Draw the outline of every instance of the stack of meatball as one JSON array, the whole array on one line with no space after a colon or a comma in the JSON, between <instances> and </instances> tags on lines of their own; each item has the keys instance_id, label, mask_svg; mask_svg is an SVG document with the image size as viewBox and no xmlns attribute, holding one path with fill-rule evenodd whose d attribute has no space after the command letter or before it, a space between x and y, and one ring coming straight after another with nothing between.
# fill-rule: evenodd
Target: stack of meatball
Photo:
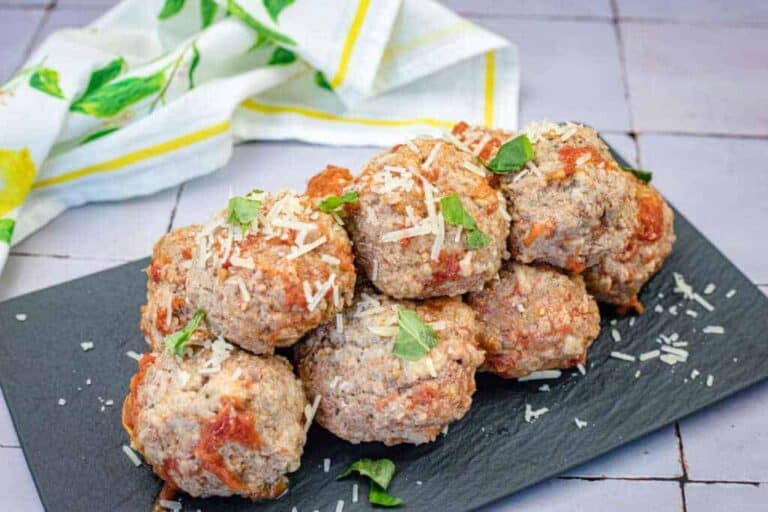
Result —
<instances>
[{"instance_id":1,"label":"stack of meatball","mask_svg":"<svg viewBox=\"0 0 768 512\"><path fill-rule=\"evenodd\" d=\"M238 495L255 499L276 498L288 488L286 474L297 469L312 419L347 442L430 443L453 421L462 418L470 408L477 369L516 379L538 371L584 365L588 348L600 332L597 300L642 312L637 293L669 254L674 240L672 211L654 188L619 166L594 130L575 124L532 123L519 134L460 124L442 138L419 137L379 154L355 178L344 168L330 166L311 179L305 194L252 192L245 197L247 215L237 215L237 204L214 215L207 224L173 230L156 243L148 273L147 303L142 309L141 327L152 350L143 356L123 408L123 422L133 445L168 485L195 496ZM405 327L400 316L406 310L435 342L422 353L405 357L395 349ZM489 165L509 142L526 136L534 154L516 169L492 172ZM298 379L289 361L274 349L292 346Z\"/></svg>"}]
</instances>

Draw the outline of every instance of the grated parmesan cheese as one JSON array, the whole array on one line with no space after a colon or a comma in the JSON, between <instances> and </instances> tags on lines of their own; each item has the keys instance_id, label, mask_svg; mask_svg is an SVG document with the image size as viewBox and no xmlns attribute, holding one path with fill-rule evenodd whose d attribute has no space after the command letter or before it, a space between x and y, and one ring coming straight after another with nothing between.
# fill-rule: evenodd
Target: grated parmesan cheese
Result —
<instances>
[{"instance_id":1,"label":"grated parmesan cheese","mask_svg":"<svg viewBox=\"0 0 768 512\"><path fill-rule=\"evenodd\" d=\"M581 420L575 416L574 421L578 429L582 429L588 426L588 422Z\"/></svg>"},{"instance_id":2,"label":"grated parmesan cheese","mask_svg":"<svg viewBox=\"0 0 768 512\"><path fill-rule=\"evenodd\" d=\"M726 333L724 327L716 325L711 325L707 326L702 329L702 333L709 334L722 334Z\"/></svg>"},{"instance_id":3,"label":"grated parmesan cheese","mask_svg":"<svg viewBox=\"0 0 768 512\"><path fill-rule=\"evenodd\" d=\"M706 383L707 386L710 387L713 385L714 381L714 377L711 373L707 378Z\"/></svg>"},{"instance_id":4,"label":"grated parmesan cheese","mask_svg":"<svg viewBox=\"0 0 768 512\"><path fill-rule=\"evenodd\" d=\"M610 352L610 357L630 362L635 362L636 359L635 356L621 352L615 351Z\"/></svg>"},{"instance_id":5,"label":"grated parmesan cheese","mask_svg":"<svg viewBox=\"0 0 768 512\"><path fill-rule=\"evenodd\" d=\"M639 359L641 361L646 361L660 356L661 354L660 350L654 350L646 352L640 354Z\"/></svg>"},{"instance_id":6,"label":"grated parmesan cheese","mask_svg":"<svg viewBox=\"0 0 768 512\"><path fill-rule=\"evenodd\" d=\"M94 347L94 343L92 342L81 342L80 345L83 351L86 352L93 349Z\"/></svg>"},{"instance_id":7,"label":"grated parmesan cheese","mask_svg":"<svg viewBox=\"0 0 768 512\"><path fill-rule=\"evenodd\" d=\"M615 343L616 342L620 342L622 338L621 337L620 333L616 328L612 328L614 329L611 329L611 335Z\"/></svg>"},{"instance_id":8,"label":"grated parmesan cheese","mask_svg":"<svg viewBox=\"0 0 768 512\"><path fill-rule=\"evenodd\" d=\"M735 289L731 289L726 293L725 297L729 299L733 297L736 293L736 291Z\"/></svg>"},{"instance_id":9,"label":"grated parmesan cheese","mask_svg":"<svg viewBox=\"0 0 768 512\"><path fill-rule=\"evenodd\" d=\"M340 259L330 255L326 254L322 254L320 257L321 260L326 263L330 265L336 265L334 266L340 265L341 261Z\"/></svg>"},{"instance_id":10,"label":"grated parmesan cheese","mask_svg":"<svg viewBox=\"0 0 768 512\"><path fill-rule=\"evenodd\" d=\"M157 502L163 509L174 511L178 511L182 510L182 504L178 501L174 501L162 499Z\"/></svg>"},{"instance_id":11,"label":"grated parmesan cheese","mask_svg":"<svg viewBox=\"0 0 768 512\"><path fill-rule=\"evenodd\" d=\"M708 283L704 289L703 293L706 295L712 294L716 289L716 285L713 283Z\"/></svg>"},{"instance_id":12,"label":"grated parmesan cheese","mask_svg":"<svg viewBox=\"0 0 768 512\"><path fill-rule=\"evenodd\" d=\"M343 333L344 327L344 319L343 314L337 312L336 317L336 328L337 332L342 333Z\"/></svg>"},{"instance_id":13,"label":"grated parmesan cheese","mask_svg":"<svg viewBox=\"0 0 768 512\"><path fill-rule=\"evenodd\" d=\"M343 512L344 505L344 501L342 500L338 500L336 507L335 512Z\"/></svg>"},{"instance_id":14,"label":"grated parmesan cheese","mask_svg":"<svg viewBox=\"0 0 768 512\"><path fill-rule=\"evenodd\" d=\"M550 391L551 388L550 388L549 384L543 384L537 389L541 392L546 392Z\"/></svg>"},{"instance_id":15,"label":"grated parmesan cheese","mask_svg":"<svg viewBox=\"0 0 768 512\"><path fill-rule=\"evenodd\" d=\"M290 254L285 259L291 260L295 259L301 256L310 252L316 248L322 245L327 241L327 237L323 235L311 243L300 246L294 247Z\"/></svg>"},{"instance_id":16,"label":"grated parmesan cheese","mask_svg":"<svg viewBox=\"0 0 768 512\"><path fill-rule=\"evenodd\" d=\"M533 410L530 404L526 403L525 407L524 418L527 423L531 423L538 419L541 416L549 411L548 407L543 407L536 410Z\"/></svg>"},{"instance_id":17,"label":"grated parmesan cheese","mask_svg":"<svg viewBox=\"0 0 768 512\"><path fill-rule=\"evenodd\" d=\"M23 322L27 320L27 315L23 313L19 313L15 315L15 319L20 322Z\"/></svg>"},{"instance_id":18,"label":"grated parmesan cheese","mask_svg":"<svg viewBox=\"0 0 768 512\"><path fill-rule=\"evenodd\" d=\"M422 170L428 170L434 161L437 157L442 147L442 142L437 142L433 147L426 160L422 164Z\"/></svg>"},{"instance_id":19,"label":"grated parmesan cheese","mask_svg":"<svg viewBox=\"0 0 768 512\"><path fill-rule=\"evenodd\" d=\"M310 428L320 403L322 397L318 394L316 395L312 404L310 406L309 404L305 406L305 425L304 430L306 434Z\"/></svg>"},{"instance_id":20,"label":"grated parmesan cheese","mask_svg":"<svg viewBox=\"0 0 768 512\"><path fill-rule=\"evenodd\" d=\"M696 310L686 309L685 313L689 316L696 318L698 317L698 312L694 311Z\"/></svg>"},{"instance_id":21,"label":"grated parmesan cheese","mask_svg":"<svg viewBox=\"0 0 768 512\"><path fill-rule=\"evenodd\" d=\"M358 485L356 482L352 487L352 503L357 503L358 501Z\"/></svg>"},{"instance_id":22,"label":"grated parmesan cheese","mask_svg":"<svg viewBox=\"0 0 768 512\"><path fill-rule=\"evenodd\" d=\"M331 461L330 458L324 458L323 463L323 471L326 473L328 473L330 469L331 465Z\"/></svg>"},{"instance_id":23,"label":"grated parmesan cheese","mask_svg":"<svg viewBox=\"0 0 768 512\"><path fill-rule=\"evenodd\" d=\"M130 447L126 445L122 445L122 449L123 451L133 464L137 467L141 466L141 461L137 455Z\"/></svg>"},{"instance_id":24,"label":"grated parmesan cheese","mask_svg":"<svg viewBox=\"0 0 768 512\"><path fill-rule=\"evenodd\" d=\"M700 374L700 373L697 369L693 369L690 374L690 378L691 380L695 380Z\"/></svg>"},{"instance_id":25,"label":"grated parmesan cheese","mask_svg":"<svg viewBox=\"0 0 768 512\"><path fill-rule=\"evenodd\" d=\"M553 370L546 370L536 371L526 376L518 378L519 382L533 381L537 380L556 379L562 376L562 371L558 369Z\"/></svg>"},{"instance_id":26,"label":"grated parmesan cheese","mask_svg":"<svg viewBox=\"0 0 768 512\"><path fill-rule=\"evenodd\" d=\"M586 370L585 366L581 363L579 363L578 365L577 363L577 368L581 375L586 375Z\"/></svg>"}]
</instances>

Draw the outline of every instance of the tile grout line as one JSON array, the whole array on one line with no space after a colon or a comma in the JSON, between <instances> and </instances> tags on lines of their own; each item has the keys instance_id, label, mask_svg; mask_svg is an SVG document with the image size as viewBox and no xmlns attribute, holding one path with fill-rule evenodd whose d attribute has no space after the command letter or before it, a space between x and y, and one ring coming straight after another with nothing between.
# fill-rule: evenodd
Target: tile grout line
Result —
<instances>
[{"instance_id":1,"label":"tile grout line","mask_svg":"<svg viewBox=\"0 0 768 512\"><path fill-rule=\"evenodd\" d=\"M635 133L635 126L633 110L629 85L625 51L618 12L618 8L616 0L611 0L610 4L612 15L612 23L616 40L618 56L621 69L621 77L630 129L630 135L636 142L637 138ZM638 166L640 164L638 159Z\"/></svg>"},{"instance_id":2,"label":"tile grout line","mask_svg":"<svg viewBox=\"0 0 768 512\"><path fill-rule=\"evenodd\" d=\"M598 481L616 481L639 482L680 482L683 477L623 477L583 476L559 476L558 479L563 480L576 480L593 482ZM739 485L747 485L756 487L760 487L768 482L756 481L728 480L709 480L689 479L684 483L689 484L697 484L714 485L718 484Z\"/></svg>"},{"instance_id":3,"label":"tile grout line","mask_svg":"<svg viewBox=\"0 0 768 512\"><path fill-rule=\"evenodd\" d=\"M166 233L170 232L173 226L173 222L174 222L177 211L178 206L183 192L185 183L182 182L179 186L177 191L172 209L166 231Z\"/></svg>"},{"instance_id":4,"label":"tile grout line","mask_svg":"<svg viewBox=\"0 0 768 512\"><path fill-rule=\"evenodd\" d=\"M685 458L684 446L679 423L677 420L674 425L675 436L678 438L679 460L682 471L682 475L679 480L683 512L687 512L687 503L686 499L685 486L689 481L687 465Z\"/></svg>"}]
</instances>

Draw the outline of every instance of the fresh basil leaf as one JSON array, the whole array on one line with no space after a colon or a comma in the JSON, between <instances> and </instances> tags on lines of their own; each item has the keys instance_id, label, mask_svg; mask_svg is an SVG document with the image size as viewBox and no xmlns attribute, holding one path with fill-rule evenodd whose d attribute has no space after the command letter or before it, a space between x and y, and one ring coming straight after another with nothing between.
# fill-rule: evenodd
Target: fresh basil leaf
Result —
<instances>
[{"instance_id":1,"label":"fresh basil leaf","mask_svg":"<svg viewBox=\"0 0 768 512\"><path fill-rule=\"evenodd\" d=\"M263 0L264 7L273 21L277 22L278 17L282 10L294 3L295 0Z\"/></svg>"},{"instance_id":2,"label":"fresh basil leaf","mask_svg":"<svg viewBox=\"0 0 768 512\"><path fill-rule=\"evenodd\" d=\"M172 353L178 356L183 356L186 345L194 331L198 328L200 323L205 318L205 312L202 310L197 310L191 319L183 329L167 336L164 338L163 342L168 350Z\"/></svg>"},{"instance_id":3,"label":"fresh basil leaf","mask_svg":"<svg viewBox=\"0 0 768 512\"><path fill-rule=\"evenodd\" d=\"M200 4L201 24L202 28L204 29L211 25L215 18L218 8L218 4L213 0L200 0Z\"/></svg>"},{"instance_id":4,"label":"fresh basil leaf","mask_svg":"<svg viewBox=\"0 0 768 512\"><path fill-rule=\"evenodd\" d=\"M433 328L422 321L418 314L414 311L399 307L398 310L398 332L393 350L394 354L399 357L411 361L416 361L428 354L431 349L438 345L439 340Z\"/></svg>"},{"instance_id":5,"label":"fresh basil leaf","mask_svg":"<svg viewBox=\"0 0 768 512\"><path fill-rule=\"evenodd\" d=\"M441 212L446 222L451 225L461 227L468 231L467 238L467 247L471 250L481 249L491 243L492 239L480 230L472 216L467 212L456 193L453 193L440 199Z\"/></svg>"},{"instance_id":6,"label":"fresh basil leaf","mask_svg":"<svg viewBox=\"0 0 768 512\"><path fill-rule=\"evenodd\" d=\"M468 233L467 238L467 249L474 250L481 249L489 245L493 240L491 237L479 230L473 230Z\"/></svg>"},{"instance_id":7,"label":"fresh basil leaf","mask_svg":"<svg viewBox=\"0 0 768 512\"><path fill-rule=\"evenodd\" d=\"M622 169L635 175L635 177L644 182L649 183L652 179L652 172L634 168L628 167L630 168L624 168Z\"/></svg>"},{"instance_id":8,"label":"fresh basil leaf","mask_svg":"<svg viewBox=\"0 0 768 512\"><path fill-rule=\"evenodd\" d=\"M328 196L318 203L318 207L323 211L327 213L331 213L335 211L344 204L356 204L359 202L358 193L355 191L351 191L340 196L332 195Z\"/></svg>"},{"instance_id":9,"label":"fresh basil leaf","mask_svg":"<svg viewBox=\"0 0 768 512\"><path fill-rule=\"evenodd\" d=\"M200 53L195 43L192 46L192 56L188 73L188 77L189 89L193 89L195 86L194 77L194 73L198 66L200 61Z\"/></svg>"},{"instance_id":10,"label":"fresh basil leaf","mask_svg":"<svg viewBox=\"0 0 768 512\"><path fill-rule=\"evenodd\" d=\"M165 0L163 7L158 15L158 19L163 20L167 19L178 14L183 8L186 0Z\"/></svg>"},{"instance_id":11,"label":"fresh basil leaf","mask_svg":"<svg viewBox=\"0 0 768 512\"><path fill-rule=\"evenodd\" d=\"M321 88L325 89L329 91L333 91L332 87L325 77L321 71L316 71L314 75L314 80L316 85Z\"/></svg>"},{"instance_id":12,"label":"fresh basil leaf","mask_svg":"<svg viewBox=\"0 0 768 512\"><path fill-rule=\"evenodd\" d=\"M105 118L114 116L126 108L149 96L162 90L165 80L165 73L162 71L146 77L129 77L116 82L109 83L81 97L70 106L70 111L78 112L96 117Z\"/></svg>"},{"instance_id":13,"label":"fresh basil leaf","mask_svg":"<svg viewBox=\"0 0 768 512\"><path fill-rule=\"evenodd\" d=\"M460 226L468 230L476 230L478 227L474 219L466 210L457 194L454 192L440 199L441 212L446 222L451 225L456 226Z\"/></svg>"},{"instance_id":14,"label":"fresh basil leaf","mask_svg":"<svg viewBox=\"0 0 768 512\"><path fill-rule=\"evenodd\" d=\"M251 193L245 196L238 196L230 198L228 204L228 223L234 225L240 225L244 231L248 228L253 221L258 217L262 204L261 200L250 197Z\"/></svg>"},{"instance_id":15,"label":"fresh basil leaf","mask_svg":"<svg viewBox=\"0 0 768 512\"><path fill-rule=\"evenodd\" d=\"M395 471L395 465L390 459L376 459L362 458L350 465L344 472L337 476L337 480L345 478L349 476L354 472L371 479L372 483L378 484L382 489L386 489L394 475Z\"/></svg>"},{"instance_id":16,"label":"fresh basil leaf","mask_svg":"<svg viewBox=\"0 0 768 512\"><path fill-rule=\"evenodd\" d=\"M534 159L535 153L532 145L527 136L523 134L518 136L502 145L494 158L485 166L494 173L504 174L519 171L528 162Z\"/></svg>"},{"instance_id":17,"label":"fresh basil leaf","mask_svg":"<svg viewBox=\"0 0 768 512\"><path fill-rule=\"evenodd\" d=\"M90 93L115 79L125 68L125 61L121 56L102 67L92 72L87 86L85 91L81 97L90 94Z\"/></svg>"},{"instance_id":18,"label":"fresh basil leaf","mask_svg":"<svg viewBox=\"0 0 768 512\"><path fill-rule=\"evenodd\" d=\"M369 501L371 504L385 507L395 507L403 504L403 500L399 498L390 495L380 486L375 482L370 482L369 497Z\"/></svg>"},{"instance_id":19,"label":"fresh basil leaf","mask_svg":"<svg viewBox=\"0 0 768 512\"><path fill-rule=\"evenodd\" d=\"M79 144L82 145L97 139L101 138L110 134L118 130L120 127L111 127L105 129L94 132L88 135L81 140Z\"/></svg>"},{"instance_id":20,"label":"fresh basil leaf","mask_svg":"<svg viewBox=\"0 0 768 512\"><path fill-rule=\"evenodd\" d=\"M9 245L14 231L15 225L15 221L9 218L0 219L0 242L4 242Z\"/></svg>"},{"instance_id":21,"label":"fresh basil leaf","mask_svg":"<svg viewBox=\"0 0 768 512\"><path fill-rule=\"evenodd\" d=\"M254 18L234 0L227 0L227 10L230 13L248 26L257 33L257 44L266 41L271 41L278 44L296 45L295 41L286 35L268 27Z\"/></svg>"},{"instance_id":22,"label":"fresh basil leaf","mask_svg":"<svg viewBox=\"0 0 768 512\"><path fill-rule=\"evenodd\" d=\"M30 78L29 85L34 88L51 96L62 99L65 97L63 92L60 87L59 82L59 75L57 71L51 68L42 68L33 73Z\"/></svg>"},{"instance_id":23,"label":"fresh basil leaf","mask_svg":"<svg viewBox=\"0 0 768 512\"><path fill-rule=\"evenodd\" d=\"M273 52L267 65L280 65L289 64L296 61L297 57L295 53L291 51L281 47L277 47Z\"/></svg>"}]
</instances>

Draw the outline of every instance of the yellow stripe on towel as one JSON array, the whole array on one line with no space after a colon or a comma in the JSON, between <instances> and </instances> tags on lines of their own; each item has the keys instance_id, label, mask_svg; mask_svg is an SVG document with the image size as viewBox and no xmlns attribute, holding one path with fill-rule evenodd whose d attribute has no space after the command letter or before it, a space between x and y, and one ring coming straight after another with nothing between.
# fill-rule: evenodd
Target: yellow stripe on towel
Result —
<instances>
[{"instance_id":1,"label":"yellow stripe on towel","mask_svg":"<svg viewBox=\"0 0 768 512\"><path fill-rule=\"evenodd\" d=\"M365 20L365 17L370 6L370 0L359 0L351 25L343 46L339 66L335 74L330 83L334 89L338 88L345 80L348 69L355 44L358 38Z\"/></svg>"},{"instance_id":2,"label":"yellow stripe on towel","mask_svg":"<svg viewBox=\"0 0 768 512\"><path fill-rule=\"evenodd\" d=\"M494 127L494 107L495 85L495 55L493 51L485 53L485 81L484 104L484 125L488 127Z\"/></svg>"}]
</instances>

